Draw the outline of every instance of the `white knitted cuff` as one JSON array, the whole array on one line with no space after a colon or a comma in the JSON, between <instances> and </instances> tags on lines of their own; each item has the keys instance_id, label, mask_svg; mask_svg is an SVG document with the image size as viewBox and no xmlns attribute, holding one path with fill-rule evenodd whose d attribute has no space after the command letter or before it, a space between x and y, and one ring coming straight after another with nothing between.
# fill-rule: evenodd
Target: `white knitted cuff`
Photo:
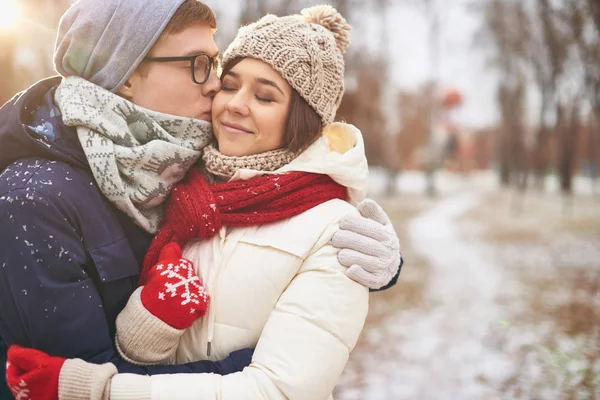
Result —
<instances>
[{"instance_id":1,"label":"white knitted cuff","mask_svg":"<svg viewBox=\"0 0 600 400\"><path fill-rule=\"evenodd\" d=\"M132 364L143 365L168 364L173 363L176 350L184 330L173 328L149 312L143 305L141 298L142 286L134 291L125 307L118 316L116 322L116 347L123 358Z\"/></svg>"},{"instance_id":2,"label":"white knitted cuff","mask_svg":"<svg viewBox=\"0 0 600 400\"><path fill-rule=\"evenodd\" d=\"M110 400L151 400L152 384L151 377L146 375L138 375L125 373L127 374L119 374L113 377L110 390Z\"/></svg>"},{"instance_id":3,"label":"white knitted cuff","mask_svg":"<svg viewBox=\"0 0 600 400\"><path fill-rule=\"evenodd\" d=\"M110 391L110 378L117 373L117 369L112 363L108 363L100 365L86 362L80 359L68 359L64 363L59 376L59 400L108 400Z\"/></svg>"}]
</instances>

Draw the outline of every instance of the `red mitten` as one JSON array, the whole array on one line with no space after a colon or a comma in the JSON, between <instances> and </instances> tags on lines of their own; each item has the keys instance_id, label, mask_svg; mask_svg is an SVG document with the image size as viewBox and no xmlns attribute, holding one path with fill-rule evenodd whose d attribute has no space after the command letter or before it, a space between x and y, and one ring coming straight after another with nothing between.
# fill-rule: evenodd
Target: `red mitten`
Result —
<instances>
[{"instance_id":1,"label":"red mitten","mask_svg":"<svg viewBox=\"0 0 600 400\"><path fill-rule=\"evenodd\" d=\"M160 254L158 263L152 267L148 275L147 282L141 293L141 301L145 308L152 314L172 327L178 329L186 329L197 319L205 314L209 299L200 279L195 273L191 262L182 258L182 251L179 245L175 243L171 243L164 247Z\"/></svg>"},{"instance_id":2,"label":"red mitten","mask_svg":"<svg viewBox=\"0 0 600 400\"><path fill-rule=\"evenodd\" d=\"M8 349L6 369L6 381L11 391L17 400L21 399L44 400L58 400L58 393L59 375L66 358L54 357L38 350L26 348L17 345L13 345Z\"/></svg>"}]
</instances>

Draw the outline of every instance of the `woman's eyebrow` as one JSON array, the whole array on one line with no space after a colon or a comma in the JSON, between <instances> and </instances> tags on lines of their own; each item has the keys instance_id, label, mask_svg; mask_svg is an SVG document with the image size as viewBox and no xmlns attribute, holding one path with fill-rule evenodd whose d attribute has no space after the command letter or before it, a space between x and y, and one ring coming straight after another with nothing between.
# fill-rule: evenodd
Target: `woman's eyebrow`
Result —
<instances>
[{"instance_id":1,"label":"woman's eyebrow","mask_svg":"<svg viewBox=\"0 0 600 400\"><path fill-rule=\"evenodd\" d=\"M255 80L257 83L273 87L277 90L283 95L285 95L284 93L277 84L273 81L269 80L265 78L256 78ZM239 78L239 74L235 72L231 71L230 71L226 74L231 76L234 78Z\"/></svg>"}]
</instances>

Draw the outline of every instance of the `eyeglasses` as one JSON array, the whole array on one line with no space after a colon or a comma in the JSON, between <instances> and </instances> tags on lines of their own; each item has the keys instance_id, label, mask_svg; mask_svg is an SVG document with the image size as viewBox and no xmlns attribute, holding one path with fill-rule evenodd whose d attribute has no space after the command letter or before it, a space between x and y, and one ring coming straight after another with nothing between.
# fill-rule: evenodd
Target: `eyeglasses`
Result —
<instances>
[{"instance_id":1,"label":"eyeglasses","mask_svg":"<svg viewBox=\"0 0 600 400\"><path fill-rule=\"evenodd\" d=\"M148 57L144 58L144 61L153 62L166 62L189 61L193 82L197 84L202 84L206 82L210 76L211 71L218 73L220 66L220 61L219 56L211 57L206 54L200 54L193 56L169 57Z\"/></svg>"}]
</instances>

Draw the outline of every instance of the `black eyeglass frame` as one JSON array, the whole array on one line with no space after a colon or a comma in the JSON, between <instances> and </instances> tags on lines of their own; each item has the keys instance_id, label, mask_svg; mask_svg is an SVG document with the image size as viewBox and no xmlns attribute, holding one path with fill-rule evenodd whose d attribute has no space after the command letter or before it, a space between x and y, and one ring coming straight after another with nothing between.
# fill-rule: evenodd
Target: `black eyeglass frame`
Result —
<instances>
[{"instance_id":1,"label":"black eyeglass frame","mask_svg":"<svg viewBox=\"0 0 600 400\"><path fill-rule=\"evenodd\" d=\"M219 66L219 55L212 57L204 53L192 56L161 57L147 57L142 60L152 62L168 62L189 61L192 77L192 81L197 84L203 84L209 79L211 72L215 71L216 72ZM196 79L195 62L198 57L204 57L208 59L207 65L209 66L203 80L199 81Z\"/></svg>"}]
</instances>

